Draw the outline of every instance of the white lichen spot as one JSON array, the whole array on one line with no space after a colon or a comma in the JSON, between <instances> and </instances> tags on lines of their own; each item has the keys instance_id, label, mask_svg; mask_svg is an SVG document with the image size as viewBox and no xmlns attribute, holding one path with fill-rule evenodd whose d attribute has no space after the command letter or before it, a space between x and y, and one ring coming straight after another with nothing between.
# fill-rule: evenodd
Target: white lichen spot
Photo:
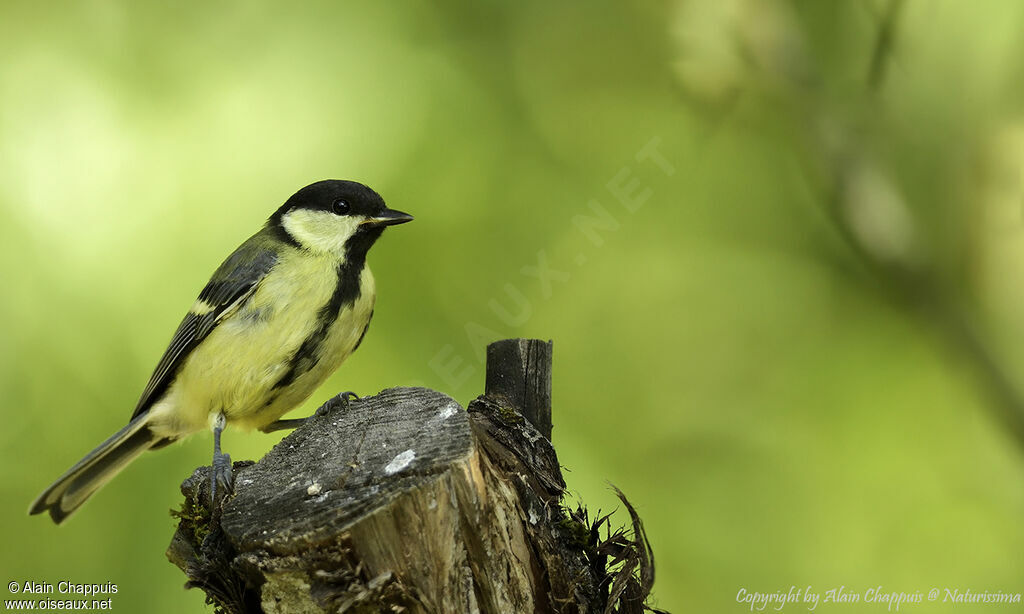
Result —
<instances>
[{"instance_id":1,"label":"white lichen spot","mask_svg":"<svg viewBox=\"0 0 1024 614\"><path fill-rule=\"evenodd\" d=\"M456 414L458 410L458 406L454 403L450 403L441 410L439 417L440 420L445 420Z\"/></svg>"},{"instance_id":2,"label":"white lichen spot","mask_svg":"<svg viewBox=\"0 0 1024 614\"><path fill-rule=\"evenodd\" d=\"M415 452L411 448L395 456L384 468L386 474L390 475L402 470L408 466L415 459Z\"/></svg>"},{"instance_id":3,"label":"white lichen spot","mask_svg":"<svg viewBox=\"0 0 1024 614\"><path fill-rule=\"evenodd\" d=\"M318 483L312 483L307 489L307 495L312 496L319 495L322 491L322 486Z\"/></svg>"},{"instance_id":4,"label":"white lichen spot","mask_svg":"<svg viewBox=\"0 0 1024 614\"><path fill-rule=\"evenodd\" d=\"M529 523L532 525L536 525L540 519L535 510L531 507L529 511Z\"/></svg>"},{"instance_id":5,"label":"white lichen spot","mask_svg":"<svg viewBox=\"0 0 1024 614\"><path fill-rule=\"evenodd\" d=\"M252 479L244 479L240 481L241 486L246 486L251 484L255 481Z\"/></svg>"},{"instance_id":6,"label":"white lichen spot","mask_svg":"<svg viewBox=\"0 0 1024 614\"><path fill-rule=\"evenodd\" d=\"M428 508L429 510L433 510L437 508L438 506L437 500L432 498L428 504Z\"/></svg>"}]
</instances>

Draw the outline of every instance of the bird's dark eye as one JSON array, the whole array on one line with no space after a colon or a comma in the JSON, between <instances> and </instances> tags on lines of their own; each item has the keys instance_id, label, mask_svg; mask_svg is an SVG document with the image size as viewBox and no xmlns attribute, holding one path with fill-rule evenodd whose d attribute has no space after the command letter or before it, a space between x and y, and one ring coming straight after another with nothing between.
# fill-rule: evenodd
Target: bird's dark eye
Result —
<instances>
[{"instance_id":1,"label":"bird's dark eye","mask_svg":"<svg viewBox=\"0 0 1024 614\"><path fill-rule=\"evenodd\" d=\"M338 199L333 202L332 209L333 213L340 215L344 215L348 214L350 210L350 206L348 202L343 199Z\"/></svg>"}]
</instances>

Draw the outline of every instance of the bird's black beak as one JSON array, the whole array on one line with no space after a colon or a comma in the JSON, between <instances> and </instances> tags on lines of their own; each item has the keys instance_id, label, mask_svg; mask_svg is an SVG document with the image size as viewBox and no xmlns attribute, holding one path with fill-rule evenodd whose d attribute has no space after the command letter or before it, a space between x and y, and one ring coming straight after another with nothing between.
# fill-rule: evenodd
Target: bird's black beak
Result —
<instances>
[{"instance_id":1,"label":"bird's black beak","mask_svg":"<svg viewBox=\"0 0 1024 614\"><path fill-rule=\"evenodd\" d=\"M367 218L362 224L377 226L387 226L405 223L414 220L413 216L397 210L386 209L374 217Z\"/></svg>"}]
</instances>

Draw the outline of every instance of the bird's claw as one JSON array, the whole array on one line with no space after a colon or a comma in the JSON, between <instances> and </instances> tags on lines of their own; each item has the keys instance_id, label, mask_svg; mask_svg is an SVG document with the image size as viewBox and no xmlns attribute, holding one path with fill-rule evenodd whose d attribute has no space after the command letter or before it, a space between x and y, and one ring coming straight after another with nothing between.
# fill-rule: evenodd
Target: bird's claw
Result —
<instances>
[{"instance_id":1,"label":"bird's claw","mask_svg":"<svg viewBox=\"0 0 1024 614\"><path fill-rule=\"evenodd\" d=\"M338 395L339 402L338 405L342 408L346 408L352 400L359 400L360 398L355 392L349 391L345 391ZM315 416L323 416L328 414L332 410L331 403L326 403L315 410Z\"/></svg>"},{"instance_id":2,"label":"bird's claw","mask_svg":"<svg viewBox=\"0 0 1024 614\"><path fill-rule=\"evenodd\" d=\"M232 462L229 454L223 453L214 456L211 473L211 502L214 509L218 507L219 502L218 495L222 499L233 492Z\"/></svg>"}]
</instances>

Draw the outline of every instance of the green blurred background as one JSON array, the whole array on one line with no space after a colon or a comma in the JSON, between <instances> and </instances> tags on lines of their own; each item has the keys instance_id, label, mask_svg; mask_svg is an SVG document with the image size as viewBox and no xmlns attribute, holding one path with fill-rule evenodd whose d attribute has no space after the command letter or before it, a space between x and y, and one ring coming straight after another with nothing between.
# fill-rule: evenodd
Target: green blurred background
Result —
<instances>
[{"instance_id":1,"label":"green blurred background","mask_svg":"<svg viewBox=\"0 0 1024 614\"><path fill-rule=\"evenodd\" d=\"M429 385L466 403L483 389L483 345L498 338L520 336L554 339L554 439L571 491L595 511L617 506L606 480L622 488L641 513L657 559L654 604L676 612L744 612L737 591L787 591L790 586L927 593L931 587L1024 592L1024 464L1018 387L1024 380L1024 5L1017 1L791 2L764 0L610 2L146 3L106 0L43 3L6 0L0 6L0 387L4 411L0 458L3 581L116 582L115 610L160 613L210 610L199 591L183 591L184 576L165 559L181 479L210 458L209 434L141 458L62 527L24 513L36 493L124 422L173 330L212 270L295 189L329 176L364 181L417 221L387 233L370 257L380 287L376 317L363 347L295 416L305 415L338 390L370 393L394 385ZM281 436L228 433L225 444L235 460L260 457ZM975 604L957 612L1010 611L1011 607ZM924 604L905 611L948 612L951 606ZM862 603L840 611L885 611Z\"/></svg>"}]
</instances>

